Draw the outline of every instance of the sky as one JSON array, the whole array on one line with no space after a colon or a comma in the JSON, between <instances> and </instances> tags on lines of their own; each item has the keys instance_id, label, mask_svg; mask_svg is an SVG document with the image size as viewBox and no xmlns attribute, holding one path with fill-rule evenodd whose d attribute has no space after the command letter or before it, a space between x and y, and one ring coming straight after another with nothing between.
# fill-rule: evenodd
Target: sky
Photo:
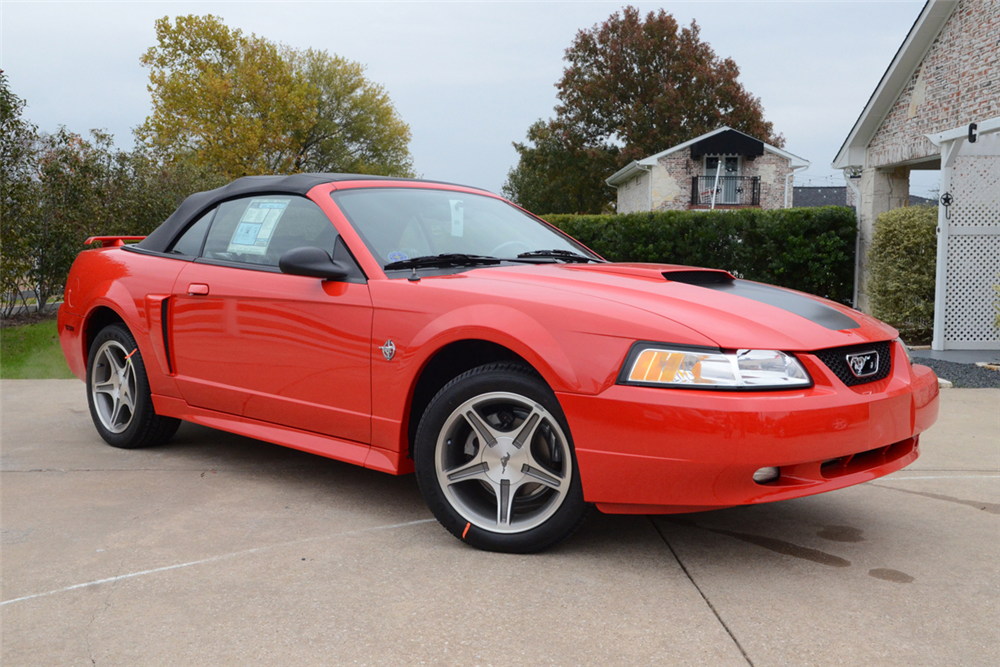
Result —
<instances>
[{"instance_id":1,"label":"sky","mask_svg":"<svg viewBox=\"0 0 1000 667\"><path fill-rule=\"evenodd\" d=\"M812 162L810 168L796 177L796 185L843 185L842 174L829 166L924 4L923 0L816 2L523 2L338 2L334 1L142 2L61 2L0 0L0 68L6 72L11 90L27 102L26 117L44 132L55 132L61 124L80 134L95 128L111 131L119 148L133 146L132 131L149 115L148 71L138 59L155 41L154 20L166 16L215 14L229 26L298 48L318 48L364 64L368 78L384 86L412 133L411 149L417 174L425 178L471 185L498 192L518 158L511 142L523 142L532 122L554 116L557 82L563 73L564 53L578 31L591 28L630 3L645 13L663 8L685 26L695 19L705 40L719 56L735 59L743 86L761 100L766 117L786 139L785 149ZM936 187L937 172L913 172L910 193L926 196Z\"/></svg>"}]
</instances>

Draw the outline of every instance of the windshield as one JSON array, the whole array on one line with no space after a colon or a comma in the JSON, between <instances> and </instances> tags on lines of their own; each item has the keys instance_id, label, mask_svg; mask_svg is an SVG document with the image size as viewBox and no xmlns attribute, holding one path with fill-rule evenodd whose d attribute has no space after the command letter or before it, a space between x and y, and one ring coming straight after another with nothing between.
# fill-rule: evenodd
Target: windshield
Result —
<instances>
[{"instance_id":1,"label":"windshield","mask_svg":"<svg viewBox=\"0 0 1000 667\"><path fill-rule=\"evenodd\" d=\"M503 201L489 197L454 191L410 188L372 188L332 192L333 199L357 231L381 266L419 257L458 253L469 255L494 257L513 260L523 253L542 250L567 251L589 257L595 256L576 242Z\"/></svg>"}]
</instances>

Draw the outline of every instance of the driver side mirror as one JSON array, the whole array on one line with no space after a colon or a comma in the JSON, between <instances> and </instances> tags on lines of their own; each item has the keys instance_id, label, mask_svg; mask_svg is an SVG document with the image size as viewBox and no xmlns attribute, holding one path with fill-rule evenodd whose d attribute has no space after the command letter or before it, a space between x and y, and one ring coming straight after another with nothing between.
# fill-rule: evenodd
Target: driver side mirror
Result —
<instances>
[{"instance_id":1,"label":"driver side mirror","mask_svg":"<svg viewBox=\"0 0 1000 667\"><path fill-rule=\"evenodd\" d=\"M350 272L349 268L333 260L325 250L317 247L301 247L286 251L279 259L279 267L282 273L337 281L346 279Z\"/></svg>"}]
</instances>

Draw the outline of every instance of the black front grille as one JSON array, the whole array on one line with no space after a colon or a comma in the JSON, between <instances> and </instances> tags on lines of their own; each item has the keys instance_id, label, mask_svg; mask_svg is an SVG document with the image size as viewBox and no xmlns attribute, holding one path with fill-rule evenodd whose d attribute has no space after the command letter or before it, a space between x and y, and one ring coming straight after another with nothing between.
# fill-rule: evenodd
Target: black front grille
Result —
<instances>
[{"instance_id":1,"label":"black front grille","mask_svg":"<svg viewBox=\"0 0 1000 667\"><path fill-rule=\"evenodd\" d=\"M889 376L891 369L890 341L871 343L821 350L813 353L829 367L846 386L853 386L881 380ZM879 358L879 364L877 372L866 377L856 377L852 372L846 359L847 355L866 352L872 350L877 351Z\"/></svg>"}]
</instances>

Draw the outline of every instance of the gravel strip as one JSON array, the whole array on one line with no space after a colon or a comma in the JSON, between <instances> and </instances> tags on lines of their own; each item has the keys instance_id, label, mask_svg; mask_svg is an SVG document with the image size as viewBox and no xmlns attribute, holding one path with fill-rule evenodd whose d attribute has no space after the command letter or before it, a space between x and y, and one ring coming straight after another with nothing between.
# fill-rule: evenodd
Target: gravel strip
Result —
<instances>
[{"instance_id":1,"label":"gravel strip","mask_svg":"<svg viewBox=\"0 0 1000 667\"><path fill-rule=\"evenodd\" d=\"M972 364L959 363L940 360L930 358L914 357L913 363L928 366L933 369L939 378L951 381L955 388L1000 388L1000 371L995 371Z\"/></svg>"}]
</instances>

